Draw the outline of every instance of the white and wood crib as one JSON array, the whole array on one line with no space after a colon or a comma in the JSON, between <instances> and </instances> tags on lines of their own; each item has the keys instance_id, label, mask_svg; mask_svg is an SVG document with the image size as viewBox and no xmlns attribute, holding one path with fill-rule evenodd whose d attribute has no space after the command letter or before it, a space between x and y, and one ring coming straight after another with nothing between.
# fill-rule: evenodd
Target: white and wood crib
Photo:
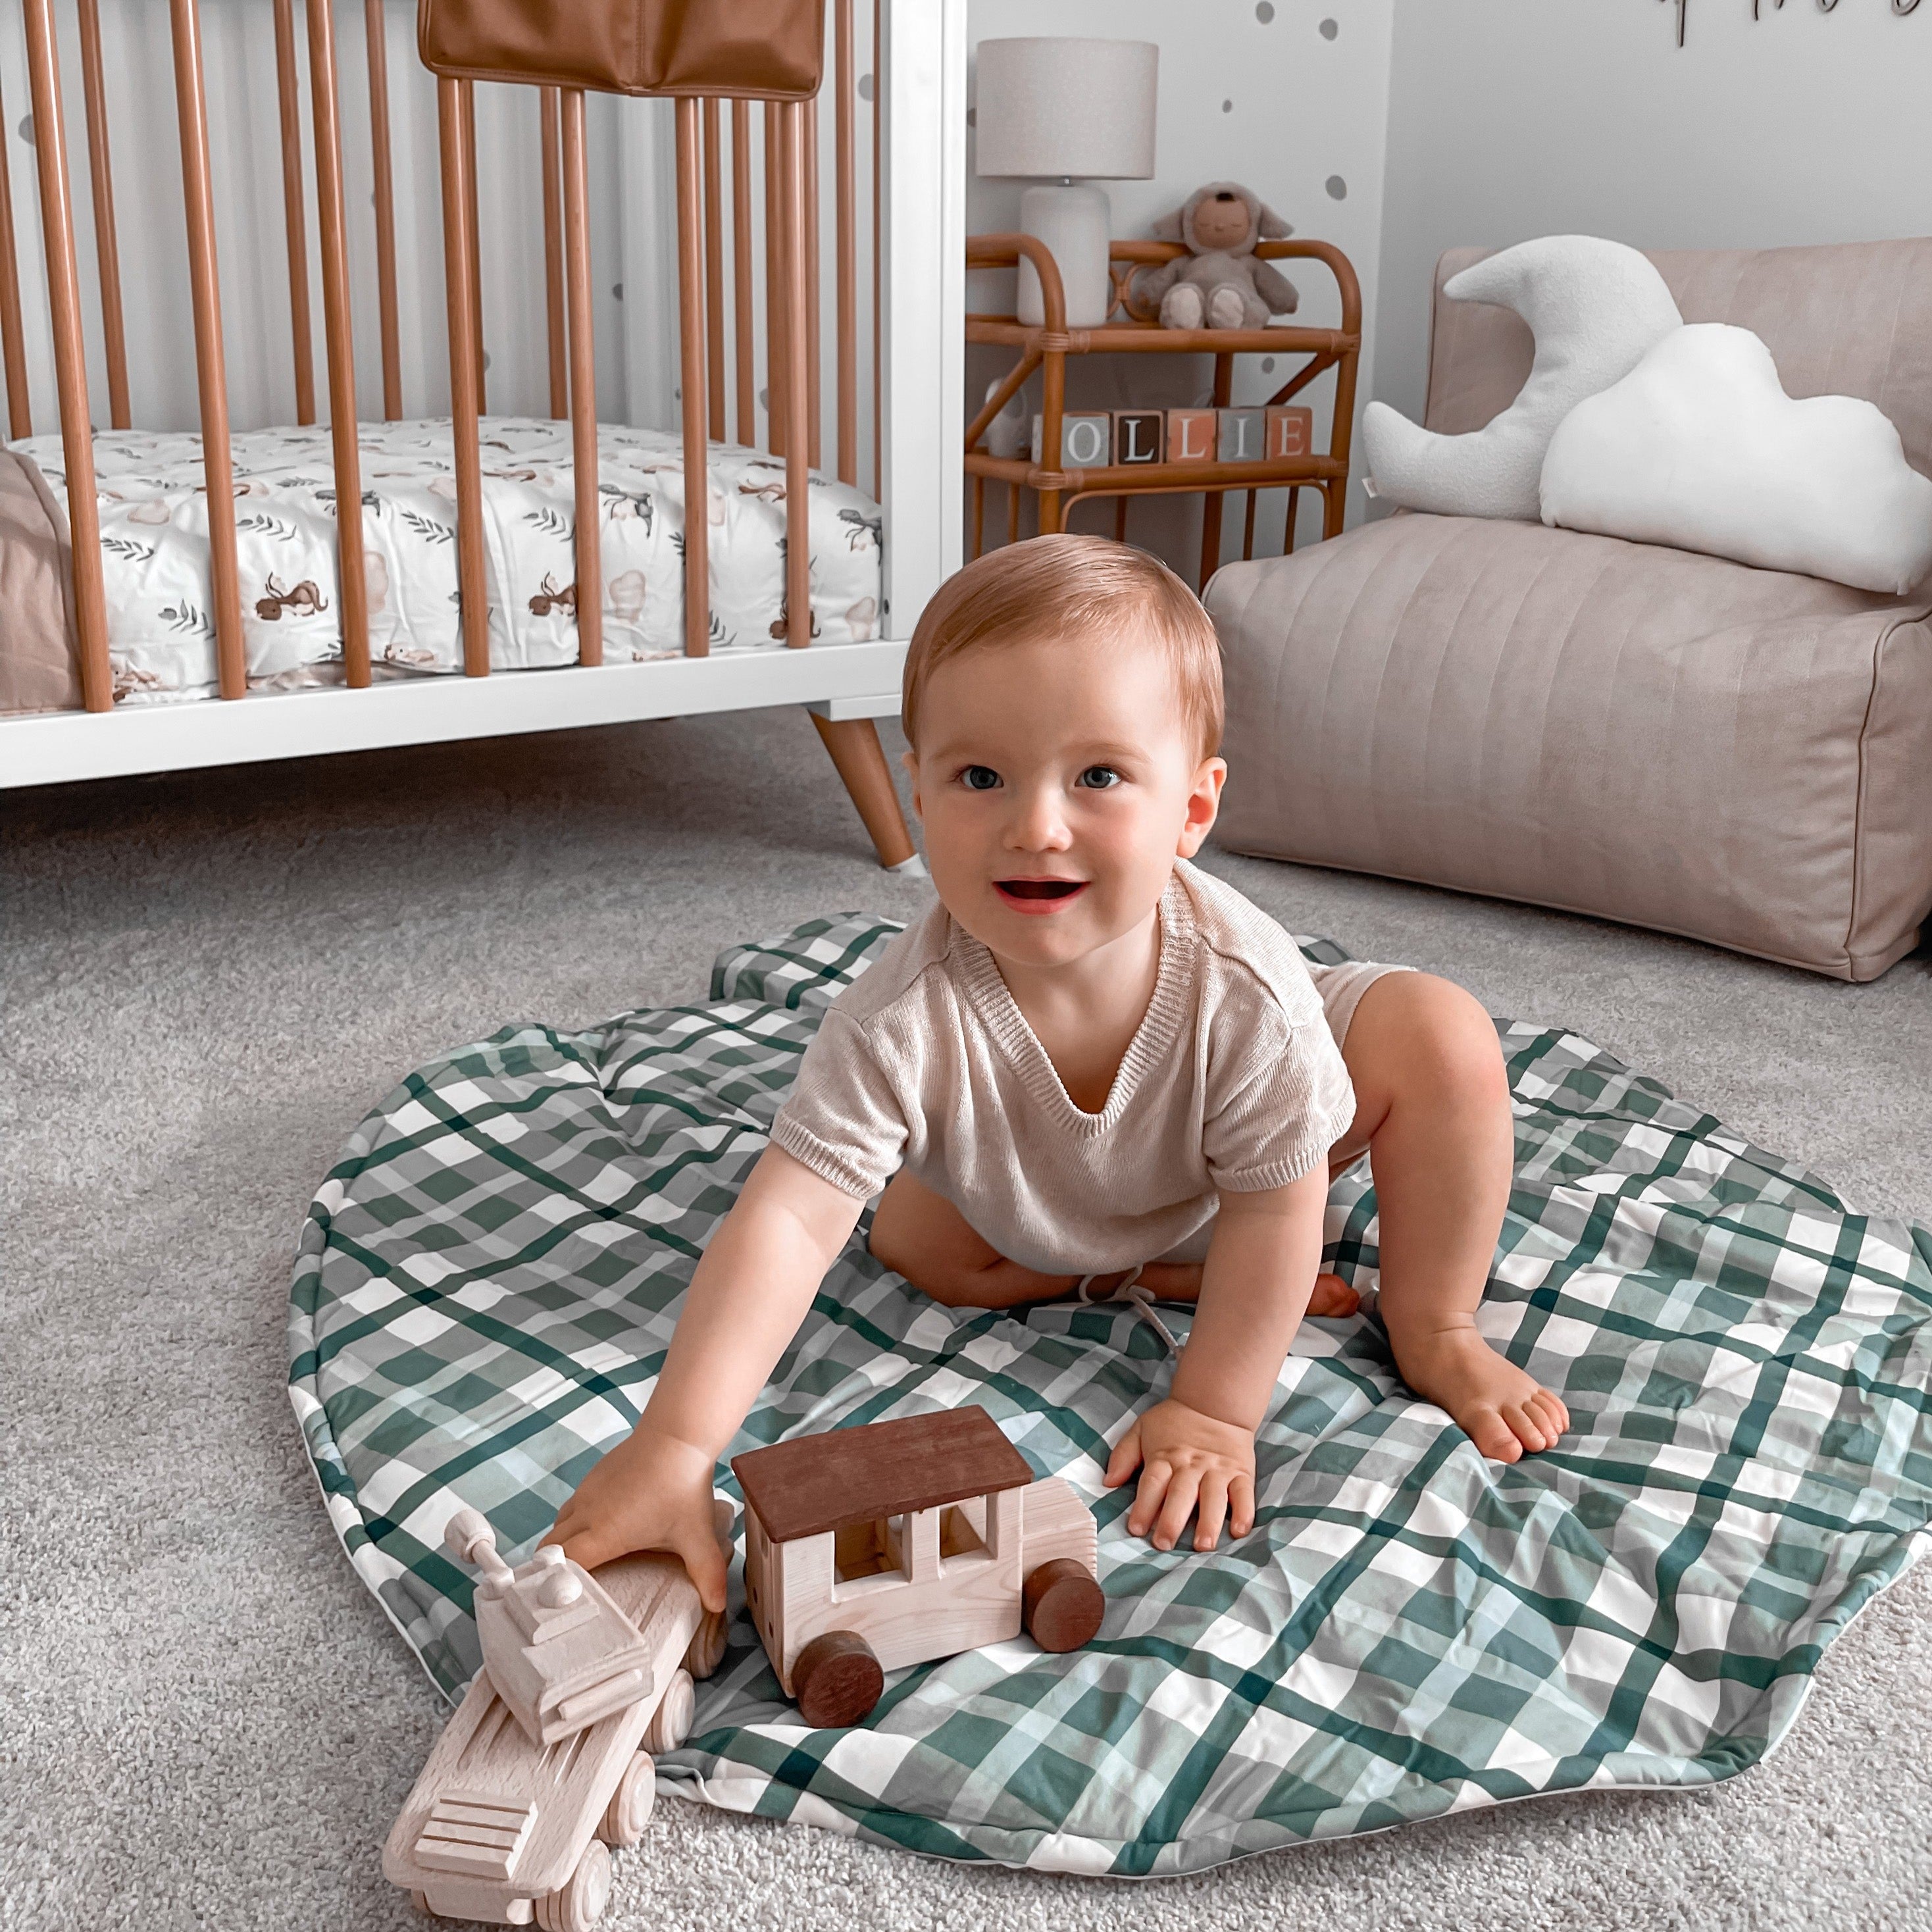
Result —
<instances>
[{"instance_id":1,"label":"white and wood crib","mask_svg":"<svg viewBox=\"0 0 1932 1932\"><path fill-rule=\"evenodd\" d=\"M361 0L20 0L0 24L0 334L10 440L0 452L0 788L770 705L807 707L886 865L917 865L872 721L896 712L906 640L928 595L959 560L965 0L828 0L826 80L817 100L638 100L434 77L413 57L413 10Z\"/></svg>"}]
</instances>

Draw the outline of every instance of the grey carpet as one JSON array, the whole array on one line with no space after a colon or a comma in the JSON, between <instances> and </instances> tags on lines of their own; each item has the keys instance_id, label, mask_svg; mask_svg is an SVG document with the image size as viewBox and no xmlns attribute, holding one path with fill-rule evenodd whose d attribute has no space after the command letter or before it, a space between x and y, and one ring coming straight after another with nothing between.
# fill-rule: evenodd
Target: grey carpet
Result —
<instances>
[{"instance_id":1,"label":"grey carpet","mask_svg":"<svg viewBox=\"0 0 1932 1932\"><path fill-rule=\"evenodd\" d=\"M520 1017L578 1024L635 1004L698 996L718 947L830 908L914 911L924 888L881 876L806 723L796 712L634 727L0 796L5 1160L0 1176L0 1924L28 1928L382 1928L415 1922L379 1874L379 1844L446 1714L340 1553L320 1506L284 1394L283 1316L291 1245L310 1190L355 1120L410 1064ZM1932 1578L1909 1577L1830 1654L1795 1736L1768 1766L1708 1794L1547 1800L1138 1888L946 1866L666 1802L641 1847L620 1859L614 1932L683 1928L1323 1927L1324 1932L1490 1925L1922 1928L1932 1921ZM1861 989L1630 931L1406 886L1218 856L1212 864L1289 924L1456 976L1500 1013L1564 1021L1769 1146L1808 1160L1868 1208L1932 1215L1932 960L1922 952Z\"/></svg>"}]
</instances>

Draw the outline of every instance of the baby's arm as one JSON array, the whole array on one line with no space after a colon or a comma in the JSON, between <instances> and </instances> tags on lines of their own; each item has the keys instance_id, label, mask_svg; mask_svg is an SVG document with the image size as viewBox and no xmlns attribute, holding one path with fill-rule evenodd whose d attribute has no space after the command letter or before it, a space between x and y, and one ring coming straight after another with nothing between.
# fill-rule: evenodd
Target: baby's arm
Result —
<instances>
[{"instance_id":1,"label":"baby's arm","mask_svg":"<svg viewBox=\"0 0 1932 1932\"><path fill-rule=\"evenodd\" d=\"M1104 1480L1112 1488L1142 1472L1127 1526L1162 1549L1173 1548L1197 1508L1196 1550L1213 1550L1225 1520L1235 1537L1247 1534L1254 1523L1254 1434L1265 1414L1290 1342L1307 1308L1319 1267L1328 1176L1325 1158L1298 1180L1278 1189L1221 1193L1192 1330L1174 1372L1169 1396L1138 1417L1114 1450Z\"/></svg>"},{"instance_id":2,"label":"baby's arm","mask_svg":"<svg viewBox=\"0 0 1932 1932\"><path fill-rule=\"evenodd\" d=\"M775 1145L767 1148L699 1262L655 1390L632 1435L598 1462L562 1508L547 1540L561 1544L568 1557L590 1569L636 1550L667 1549L682 1557L708 1610L724 1608L726 1564L712 1529L714 1467L803 1319L823 1277L849 1238L863 1204Z\"/></svg>"}]
</instances>

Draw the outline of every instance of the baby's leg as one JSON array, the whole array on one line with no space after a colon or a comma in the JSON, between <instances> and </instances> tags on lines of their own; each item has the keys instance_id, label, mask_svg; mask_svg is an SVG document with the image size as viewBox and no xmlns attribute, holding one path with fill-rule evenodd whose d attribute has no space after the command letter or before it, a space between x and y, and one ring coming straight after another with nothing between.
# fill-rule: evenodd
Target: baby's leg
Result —
<instances>
[{"instance_id":1,"label":"baby's leg","mask_svg":"<svg viewBox=\"0 0 1932 1932\"><path fill-rule=\"evenodd\" d=\"M1082 1276L1044 1274L1002 1257L970 1224L952 1202L902 1171L890 1182L875 1210L868 1246L874 1256L922 1292L946 1306L1002 1308L1070 1295ZM1192 1300L1198 1296L1202 1270L1199 1264L1152 1262L1141 1268L1137 1279L1157 1298ZM1318 1286L1310 1312L1319 1316L1352 1313L1358 1298L1336 1277L1328 1276ZM1126 1277L1118 1274L1098 1276L1091 1292L1104 1296Z\"/></svg>"},{"instance_id":2,"label":"baby's leg","mask_svg":"<svg viewBox=\"0 0 1932 1932\"><path fill-rule=\"evenodd\" d=\"M874 1256L932 1298L946 1306L1003 1308L1070 1294L1078 1276L1045 1275L1004 1258L974 1230L951 1202L902 1171L889 1183L874 1212L868 1245Z\"/></svg>"},{"instance_id":3,"label":"baby's leg","mask_svg":"<svg viewBox=\"0 0 1932 1932\"><path fill-rule=\"evenodd\" d=\"M1380 1218L1379 1310L1402 1376L1415 1393L1447 1409L1486 1457L1506 1462L1555 1445L1570 1421L1562 1401L1496 1353L1476 1331L1474 1318L1492 1263L1511 1183L1514 1139L1507 1077L1492 1021L1462 988L1434 976L1404 973L1378 978L1364 994L1349 1025L1342 1050L1358 1096L1357 1118L1330 1158L1335 1169L1367 1145Z\"/></svg>"}]
</instances>

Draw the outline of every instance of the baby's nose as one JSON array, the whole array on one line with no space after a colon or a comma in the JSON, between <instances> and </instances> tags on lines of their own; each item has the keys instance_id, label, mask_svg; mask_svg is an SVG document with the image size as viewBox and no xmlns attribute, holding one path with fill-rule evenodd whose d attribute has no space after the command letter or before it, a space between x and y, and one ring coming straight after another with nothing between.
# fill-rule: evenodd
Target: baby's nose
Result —
<instances>
[{"instance_id":1,"label":"baby's nose","mask_svg":"<svg viewBox=\"0 0 1932 1932\"><path fill-rule=\"evenodd\" d=\"M1033 851L1064 849L1070 838L1055 788L1045 788L1024 796L1010 826L1007 842L1010 848Z\"/></svg>"}]
</instances>

